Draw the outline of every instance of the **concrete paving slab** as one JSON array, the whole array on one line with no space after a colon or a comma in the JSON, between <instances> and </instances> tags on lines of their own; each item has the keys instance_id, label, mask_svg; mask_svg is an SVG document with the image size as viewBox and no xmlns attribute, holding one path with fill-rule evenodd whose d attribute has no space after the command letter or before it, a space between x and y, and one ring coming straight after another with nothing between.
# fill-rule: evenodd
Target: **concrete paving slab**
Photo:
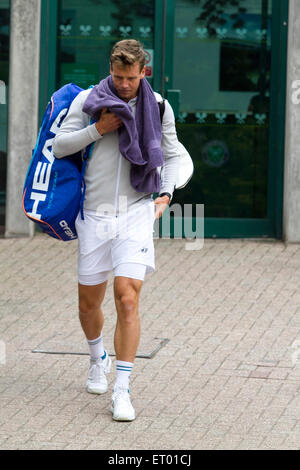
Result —
<instances>
[{"instance_id":1,"label":"concrete paving slab","mask_svg":"<svg viewBox=\"0 0 300 470\"><path fill-rule=\"evenodd\" d=\"M157 270L146 278L141 294L140 313L142 324L142 344L148 345L152 338L168 338L169 342L151 359L136 358L131 382L131 394L138 418L132 423L114 423L110 411L111 390L115 376L115 359L108 379L110 392L101 396L88 395L84 389L89 361L88 356L33 353L32 349L52 338L64 338L73 351L86 351L85 339L80 328L77 310L77 242L62 243L41 234L31 239L0 239L0 401L0 449L244 449L300 449L300 297L299 290L300 268L300 244L286 245L280 241L264 240L206 240L200 251L186 251L184 240L155 240ZM111 275L103 305L104 318L104 343L113 355L112 339L116 318Z\"/></svg>"}]
</instances>

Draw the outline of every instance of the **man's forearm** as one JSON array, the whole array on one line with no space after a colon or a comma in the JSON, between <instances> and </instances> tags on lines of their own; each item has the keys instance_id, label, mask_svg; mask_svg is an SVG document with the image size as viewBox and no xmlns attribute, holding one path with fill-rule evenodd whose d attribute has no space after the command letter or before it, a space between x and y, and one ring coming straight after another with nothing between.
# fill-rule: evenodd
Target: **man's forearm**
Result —
<instances>
[{"instance_id":1,"label":"man's forearm","mask_svg":"<svg viewBox=\"0 0 300 470\"><path fill-rule=\"evenodd\" d=\"M162 173L162 182L160 190L160 194L163 193L169 193L172 197L177 178L178 166L178 164L180 156L173 156L175 157L165 159L164 168L163 166Z\"/></svg>"},{"instance_id":2,"label":"man's forearm","mask_svg":"<svg viewBox=\"0 0 300 470\"><path fill-rule=\"evenodd\" d=\"M101 137L96 128L95 125L90 125L85 128L71 132L62 132L57 134L53 142L53 153L57 158L61 158L66 156L71 155L83 149L90 144Z\"/></svg>"}]
</instances>

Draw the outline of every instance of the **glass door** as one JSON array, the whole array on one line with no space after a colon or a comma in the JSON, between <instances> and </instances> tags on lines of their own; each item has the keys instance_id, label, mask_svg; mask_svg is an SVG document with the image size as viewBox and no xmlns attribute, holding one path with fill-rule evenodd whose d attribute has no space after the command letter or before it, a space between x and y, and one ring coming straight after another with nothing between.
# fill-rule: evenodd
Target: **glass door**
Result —
<instances>
[{"instance_id":1,"label":"glass door","mask_svg":"<svg viewBox=\"0 0 300 470\"><path fill-rule=\"evenodd\" d=\"M87 88L92 84L96 84L102 79L109 75L109 54L114 43L120 40L128 38L135 38L143 43L147 53L147 77L153 86L154 40L154 0L139 2L132 0L124 2L117 0L103 0L99 1L91 0L82 1L78 0L63 0L59 2L57 35L58 43L57 66L57 88L69 82L74 82L83 88Z\"/></svg>"},{"instance_id":2,"label":"glass door","mask_svg":"<svg viewBox=\"0 0 300 470\"><path fill-rule=\"evenodd\" d=\"M161 31L160 9L156 5L161 4L161 0L147 0L140 2L129 0L125 2L117 0L42 0L41 29L41 56L40 105L40 121L50 96L57 89L66 83L73 82L84 88L97 83L109 74L109 54L114 43L122 39L131 38L141 41L147 53L146 76L152 86L157 89L160 83L161 55L161 32L157 30L157 24Z\"/></svg>"},{"instance_id":3,"label":"glass door","mask_svg":"<svg viewBox=\"0 0 300 470\"><path fill-rule=\"evenodd\" d=\"M279 91L277 78L285 67L285 54L286 28L282 21L282 15L287 15L287 9L283 12L279 1L261 0L214 1L210 0L166 0L166 52L165 85L167 97L173 88L180 91L180 107L177 119L178 136L193 158L195 170L193 178L186 188L175 192L174 203L195 205L204 203L205 225L205 236L228 237L280 237L280 204L276 207L275 202L282 190L282 176L279 172L278 161L284 157L278 154L282 146L284 127L278 128L278 95L285 93L284 79ZM281 63L278 57L279 53L284 55Z\"/></svg>"}]
</instances>

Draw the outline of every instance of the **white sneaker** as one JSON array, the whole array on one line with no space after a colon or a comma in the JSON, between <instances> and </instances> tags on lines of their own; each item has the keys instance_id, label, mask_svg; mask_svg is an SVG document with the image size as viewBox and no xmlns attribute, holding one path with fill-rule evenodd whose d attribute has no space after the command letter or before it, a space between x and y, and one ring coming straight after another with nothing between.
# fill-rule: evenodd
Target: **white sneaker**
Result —
<instances>
[{"instance_id":1,"label":"white sneaker","mask_svg":"<svg viewBox=\"0 0 300 470\"><path fill-rule=\"evenodd\" d=\"M106 356L104 360L99 362L91 362L88 377L86 384L87 390L89 393L98 394L102 394L107 392L108 386L107 380L105 375L110 372L111 366L111 360L106 350Z\"/></svg>"},{"instance_id":2,"label":"white sneaker","mask_svg":"<svg viewBox=\"0 0 300 470\"><path fill-rule=\"evenodd\" d=\"M117 421L133 421L135 418L135 411L131 403L128 389L124 388L117 388L112 395L112 402L111 411L113 414L113 419Z\"/></svg>"}]
</instances>

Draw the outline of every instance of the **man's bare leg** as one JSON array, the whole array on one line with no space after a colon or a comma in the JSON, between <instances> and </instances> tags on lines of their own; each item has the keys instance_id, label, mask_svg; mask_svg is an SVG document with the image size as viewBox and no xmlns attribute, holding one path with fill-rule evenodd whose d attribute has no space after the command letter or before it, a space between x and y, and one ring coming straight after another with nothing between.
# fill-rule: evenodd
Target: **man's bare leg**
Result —
<instances>
[{"instance_id":1,"label":"man's bare leg","mask_svg":"<svg viewBox=\"0 0 300 470\"><path fill-rule=\"evenodd\" d=\"M134 361L140 338L140 321L138 309L140 292L143 284L143 280L138 280L121 276L116 276L114 280L114 289L115 303L117 311L117 320L114 339L114 343L117 360L125 361L133 363Z\"/></svg>"},{"instance_id":2,"label":"man's bare leg","mask_svg":"<svg viewBox=\"0 0 300 470\"><path fill-rule=\"evenodd\" d=\"M140 291L142 287L143 281L120 276L116 276L114 280L114 289L115 303L117 311L117 320L114 338L114 342L116 357L117 375L112 397L112 407L113 419L119 421L131 421L135 419L135 411L132 406L129 394L129 380L140 338L140 322L138 308Z\"/></svg>"},{"instance_id":3,"label":"man's bare leg","mask_svg":"<svg viewBox=\"0 0 300 470\"><path fill-rule=\"evenodd\" d=\"M105 294L107 285L107 280L104 283L93 286L89 286L78 284L79 308L79 317L82 328L86 336L87 340L92 340L99 337L103 328L104 320L103 313L101 307Z\"/></svg>"},{"instance_id":4,"label":"man's bare leg","mask_svg":"<svg viewBox=\"0 0 300 470\"><path fill-rule=\"evenodd\" d=\"M107 392L108 384L105 374L109 373L111 366L111 360L104 349L103 344L102 332L104 321L103 313L101 307L104 297L107 285L107 280L103 283L95 286L78 285L79 303L79 317L81 325L87 339L90 351L90 367L86 386L89 393L101 394Z\"/></svg>"}]
</instances>

